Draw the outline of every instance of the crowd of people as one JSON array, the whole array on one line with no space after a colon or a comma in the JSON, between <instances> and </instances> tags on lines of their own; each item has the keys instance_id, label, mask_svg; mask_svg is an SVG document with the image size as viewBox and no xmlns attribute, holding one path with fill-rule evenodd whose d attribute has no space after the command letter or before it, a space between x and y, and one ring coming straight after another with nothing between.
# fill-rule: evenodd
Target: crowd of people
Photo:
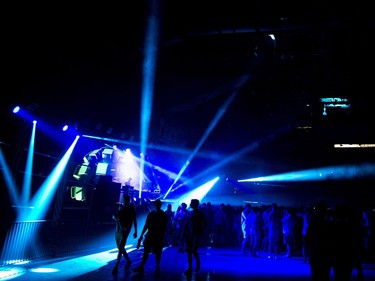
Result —
<instances>
[{"instance_id":1,"label":"crowd of people","mask_svg":"<svg viewBox=\"0 0 375 281\"><path fill-rule=\"evenodd\" d=\"M189 206L184 201L174 211L171 204L167 204L165 210L162 209L162 203L159 199L154 201L155 209L150 211L139 239L139 245L143 240L144 248L142 264L133 271L142 272L149 253L154 252L157 261L155 272L159 272L162 248L170 246L177 247L181 253L187 253L187 262L188 266L184 274L188 275L200 270L200 260L198 252L199 247L238 248L240 254L273 259L301 256L305 263L309 263L313 280L329 280L330 271L332 267L337 280L350 280L353 269L357 269L357 275L360 279L362 275L362 264L365 259L374 259L374 222L375 212L371 210L360 210L343 204L331 208L324 202L318 202L311 206L298 208L283 206L273 203L269 205L253 206L249 202L240 207L222 203L214 206L209 202L200 203L198 199L192 199ZM119 248L119 258L123 254L126 259L126 253L123 249ZM124 238L130 233L130 229L126 229ZM136 224L132 221L135 228L134 237L137 235ZM117 261L114 273L116 273L118 265ZM130 219L126 225L131 227ZM123 242L117 245L123 248ZM127 267L131 263L127 258ZM195 260L195 269L193 269L193 260Z\"/></svg>"}]
</instances>

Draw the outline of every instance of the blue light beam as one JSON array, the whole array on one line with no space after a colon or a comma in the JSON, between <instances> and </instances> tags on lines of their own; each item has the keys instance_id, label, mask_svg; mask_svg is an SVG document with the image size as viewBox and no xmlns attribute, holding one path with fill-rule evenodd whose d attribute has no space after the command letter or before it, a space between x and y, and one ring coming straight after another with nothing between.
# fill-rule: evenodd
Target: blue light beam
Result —
<instances>
[{"instance_id":1,"label":"blue light beam","mask_svg":"<svg viewBox=\"0 0 375 281\"><path fill-rule=\"evenodd\" d=\"M144 155L146 155L146 148L148 140L148 133L152 110L154 81L155 79L155 71L157 55L159 35L158 12L157 1L155 0L150 4L152 5L146 32L144 60L143 67L143 78L141 106L140 127L141 125L140 148L142 153L141 157L140 168L141 174L139 184L140 187L139 192L139 198L141 198L142 188L142 182L144 167Z\"/></svg>"},{"instance_id":2,"label":"blue light beam","mask_svg":"<svg viewBox=\"0 0 375 281\"><path fill-rule=\"evenodd\" d=\"M51 203L56 190L72 153L78 141L79 137L77 136L62 158L48 177L33 197L31 203L33 207L31 213L26 217L21 217L21 219L30 220L38 220L43 219Z\"/></svg>"},{"instance_id":3,"label":"blue light beam","mask_svg":"<svg viewBox=\"0 0 375 281\"><path fill-rule=\"evenodd\" d=\"M22 192L22 203L25 207L26 206L30 198L31 189L32 181L32 174L34 154L35 142L36 126L37 122L33 121L32 131L30 139L30 141L26 163L25 172L23 181Z\"/></svg>"},{"instance_id":4,"label":"blue light beam","mask_svg":"<svg viewBox=\"0 0 375 281\"><path fill-rule=\"evenodd\" d=\"M346 165L326 167L304 170L285 173L280 174L254 178L244 179L238 180L238 182L252 182L275 181L312 181L335 180L352 179L369 176L375 176L375 164L367 163L363 164L353 165Z\"/></svg>"}]
</instances>

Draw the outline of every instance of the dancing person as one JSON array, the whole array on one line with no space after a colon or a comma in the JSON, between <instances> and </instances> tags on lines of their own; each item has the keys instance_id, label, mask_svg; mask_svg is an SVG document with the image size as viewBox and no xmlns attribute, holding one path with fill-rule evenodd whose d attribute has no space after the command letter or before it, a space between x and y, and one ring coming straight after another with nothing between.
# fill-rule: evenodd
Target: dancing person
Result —
<instances>
[{"instance_id":1,"label":"dancing person","mask_svg":"<svg viewBox=\"0 0 375 281\"><path fill-rule=\"evenodd\" d=\"M269 254L268 258L273 258L277 259L277 257L279 250L279 242L282 231L281 222L281 216L279 207L276 202L271 204L271 209L268 215L267 221L268 225L268 240Z\"/></svg>"},{"instance_id":2,"label":"dancing person","mask_svg":"<svg viewBox=\"0 0 375 281\"><path fill-rule=\"evenodd\" d=\"M173 245L179 247L179 251L182 252L183 250L183 243L184 242L180 241L181 236L182 228L184 224L187 213L188 213L187 208L187 204L184 202L182 202L175 213L173 218L174 226L174 241Z\"/></svg>"},{"instance_id":3,"label":"dancing person","mask_svg":"<svg viewBox=\"0 0 375 281\"><path fill-rule=\"evenodd\" d=\"M241 245L241 249L242 255L245 255L247 249L250 249L250 224L248 221L249 216L250 218L251 209L251 205L250 203L246 203L244 208L242 212L241 213L241 227L243 235Z\"/></svg>"},{"instance_id":4,"label":"dancing person","mask_svg":"<svg viewBox=\"0 0 375 281\"><path fill-rule=\"evenodd\" d=\"M335 280L344 281L348 281L352 280L353 270L356 269L357 273L357 280L363 280L362 256L363 254L363 235L361 229L361 218L358 214L359 212L354 208L346 204L339 204L333 209L331 218L332 230L332 266Z\"/></svg>"},{"instance_id":5,"label":"dancing person","mask_svg":"<svg viewBox=\"0 0 375 281\"><path fill-rule=\"evenodd\" d=\"M133 237L137 239L137 224L136 211L135 206L130 203L130 196L126 194L123 198L123 202L120 206L117 212L112 217L116 222L115 238L118 251L116 263L112 271L113 274L116 274L118 271L118 267L120 263L122 255L126 260L126 264L125 269L128 269L132 263L125 248L126 243L129 235L131 231L132 226L134 226L134 232Z\"/></svg>"},{"instance_id":6,"label":"dancing person","mask_svg":"<svg viewBox=\"0 0 375 281\"><path fill-rule=\"evenodd\" d=\"M306 236L306 248L308 255L311 273L311 281L329 281L332 263L332 228L326 202L322 201L318 201L314 209L314 212L308 225Z\"/></svg>"},{"instance_id":7,"label":"dancing person","mask_svg":"<svg viewBox=\"0 0 375 281\"><path fill-rule=\"evenodd\" d=\"M216 209L214 212L212 220L213 234L213 246L218 247L223 247L225 243L225 238L226 231L229 221L229 220L225 211L225 205L224 203L220 203L220 204Z\"/></svg>"},{"instance_id":8,"label":"dancing person","mask_svg":"<svg viewBox=\"0 0 375 281\"><path fill-rule=\"evenodd\" d=\"M156 199L154 202L155 210L150 211L147 215L145 223L140 236L138 240L137 249L139 249L144 235L143 245L144 249L141 264L137 267L132 270L139 273L144 273L144 267L146 263L151 252L155 254L155 274L158 274L160 271L160 265L165 236L168 221L168 217L164 210L161 209L162 203L160 199Z\"/></svg>"},{"instance_id":9,"label":"dancing person","mask_svg":"<svg viewBox=\"0 0 375 281\"><path fill-rule=\"evenodd\" d=\"M308 225L311 218L312 212L312 208L310 207L306 207L302 209L302 212L297 212L297 217L301 217L302 219L302 243L302 256L305 264L309 263L308 262L308 255L306 245L306 237Z\"/></svg>"},{"instance_id":10,"label":"dancing person","mask_svg":"<svg viewBox=\"0 0 375 281\"><path fill-rule=\"evenodd\" d=\"M282 223L282 230L283 242L286 248L286 252L285 257L288 258L292 256L294 252L296 243L296 229L297 217L295 214L294 209L290 208L291 207L286 207L284 210L284 214L281 221Z\"/></svg>"},{"instance_id":11,"label":"dancing person","mask_svg":"<svg viewBox=\"0 0 375 281\"><path fill-rule=\"evenodd\" d=\"M199 272L201 264L199 255L198 250L200 243L200 239L202 236L207 225L207 221L203 212L199 208L199 203L200 203L198 199L191 199L190 206L192 210L190 210L186 218L185 223L182 230L182 238L181 240L185 242L185 251L187 252L188 266L187 270L183 273L186 275L192 274L193 270L193 256L196 263L195 272Z\"/></svg>"},{"instance_id":12,"label":"dancing person","mask_svg":"<svg viewBox=\"0 0 375 281\"><path fill-rule=\"evenodd\" d=\"M264 224L262 216L260 212L260 208L258 207L252 207L252 210L250 216L250 221L247 223L250 223L250 252L251 256L256 257L258 257L259 252L261 248L261 241L263 233L263 224Z\"/></svg>"},{"instance_id":13,"label":"dancing person","mask_svg":"<svg viewBox=\"0 0 375 281\"><path fill-rule=\"evenodd\" d=\"M165 246L171 246L173 241L172 239L173 235L173 229L174 231L173 224L173 220L175 213L172 209L172 204L169 203L165 212L167 215L168 219L166 232L165 239Z\"/></svg>"}]
</instances>

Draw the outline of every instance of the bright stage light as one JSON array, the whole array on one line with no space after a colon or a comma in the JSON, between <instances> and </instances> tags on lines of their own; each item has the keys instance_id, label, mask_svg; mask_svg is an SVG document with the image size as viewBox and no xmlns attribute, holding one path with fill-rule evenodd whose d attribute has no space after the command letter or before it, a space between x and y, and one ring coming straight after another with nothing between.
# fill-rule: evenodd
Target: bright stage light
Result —
<instances>
[{"instance_id":1,"label":"bright stage light","mask_svg":"<svg viewBox=\"0 0 375 281\"><path fill-rule=\"evenodd\" d=\"M173 207L176 208L183 202L187 203L188 204L190 203L191 199L197 199L201 201L214 186L220 178L221 177L217 177L200 186L184 195L177 201L179 202L175 202Z\"/></svg>"},{"instance_id":2,"label":"bright stage light","mask_svg":"<svg viewBox=\"0 0 375 281\"><path fill-rule=\"evenodd\" d=\"M374 148L375 146L375 144L334 144L334 148Z\"/></svg>"},{"instance_id":3,"label":"bright stage light","mask_svg":"<svg viewBox=\"0 0 375 281\"><path fill-rule=\"evenodd\" d=\"M17 107L14 107L12 111L14 112L12 113L18 113L20 111L20 107L19 106L15 106Z\"/></svg>"}]
</instances>

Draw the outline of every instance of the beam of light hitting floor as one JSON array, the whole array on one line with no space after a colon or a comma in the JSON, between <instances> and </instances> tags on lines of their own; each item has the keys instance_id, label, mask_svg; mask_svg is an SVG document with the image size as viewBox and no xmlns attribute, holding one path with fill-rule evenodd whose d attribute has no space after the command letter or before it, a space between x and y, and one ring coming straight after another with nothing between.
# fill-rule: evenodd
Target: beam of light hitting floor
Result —
<instances>
[{"instance_id":1,"label":"beam of light hitting floor","mask_svg":"<svg viewBox=\"0 0 375 281\"><path fill-rule=\"evenodd\" d=\"M26 273L26 269L22 267L18 266L5 266L0 268L0 280L11 280L21 276L25 274Z\"/></svg>"},{"instance_id":2,"label":"beam of light hitting floor","mask_svg":"<svg viewBox=\"0 0 375 281\"><path fill-rule=\"evenodd\" d=\"M20 205L19 198L16 187L16 184L11 172L10 173L9 167L6 161L2 150L0 146L0 166L5 180L5 184L9 194L12 205Z\"/></svg>"},{"instance_id":3,"label":"beam of light hitting floor","mask_svg":"<svg viewBox=\"0 0 375 281\"><path fill-rule=\"evenodd\" d=\"M21 192L22 194L22 204L26 206L30 198L32 179L32 173L34 154L35 142L36 126L37 122L35 120L33 123L31 136L30 139L29 148L27 157L25 170Z\"/></svg>"},{"instance_id":4,"label":"beam of light hitting floor","mask_svg":"<svg viewBox=\"0 0 375 281\"><path fill-rule=\"evenodd\" d=\"M50 175L42 185L35 195L33 197L31 204L32 208L28 209L24 208L17 211L17 221L23 221L25 226L22 231L18 231L16 228L10 229L8 235L14 237L12 244L6 245L3 250L7 255L13 255L17 257L25 256L23 252L27 251L30 247L34 247L33 251L37 251L39 250L33 242L38 234L40 225L37 221L42 221L46 213L49 208L58 185L74 148L79 138L77 137L67 151ZM13 230L19 233L17 235L13 235Z\"/></svg>"},{"instance_id":5,"label":"beam of light hitting floor","mask_svg":"<svg viewBox=\"0 0 375 281\"><path fill-rule=\"evenodd\" d=\"M3 262L3 264L13 264L19 262L23 262L25 257L27 257L29 253L35 252L37 245L34 235L38 232L40 228L43 224L43 221L29 221L27 222L18 222L10 225L7 234L1 254L1 259Z\"/></svg>"},{"instance_id":6,"label":"beam of light hitting floor","mask_svg":"<svg viewBox=\"0 0 375 281\"><path fill-rule=\"evenodd\" d=\"M75 271L66 270L60 271L61 268L69 269L70 268L75 268L78 264L82 264L80 275L83 275L95 271L102 267L107 265L111 262L116 259L117 253L117 249L115 248L110 250L92 254L69 259L64 258L48 265L48 267L42 265L31 267L26 264L16 264L11 267L7 267L0 270L0 280L9 280L24 275L27 271L35 273L35 279L44 280L42 279L49 278L59 280L64 280L75 279L77 272ZM127 245L125 248L128 254L137 249L135 247Z\"/></svg>"},{"instance_id":7,"label":"beam of light hitting floor","mask_svg":"<svg viewBox=\"0 0 375 281\"><path fill-rule=\"evenodd\" d=\"M179 205L183 202L184 202L189 206L191 199L197 199L201 201L202 201L209 191L213 188L216 183L220 178L221 177L217 177L202 185L182 196L177 200L179 201L172 204L173 208L173 209L177 209Z\"/></svg>"},{"instance_id":8,"label":"beam of light hitting floor","mask_svg":"<svg viewBox=\"0 0 375 281\"><path fill-rule=\"evenodd\" d=\"M227 110L227 109L233 101L237 94L238 92L238 88L237 90L230 94L229 96L224 103L219 109L215 116L204 133L202 137L199 141L197 145L187 159L183 166L180 170L177 177L167 191L163 198L163 199L167 199L166 198L177 182L185 171L204 143L210 134L217 125Z\"/></svg>"},{"instance_id":9,"label":"beam of light hitting floor","mask_svg":"<svg viewBox=\"0 0 375 281\"><path fill-rule=\"evenodd\" d=\"M33 208L30 215L20 217L21 220L38 220L43 219L51 203L56 190L59 184L66 167L73 151L80 137L77 136L62 158L51 173L43 183L42 185L33 197L31 201L31 205Z\"/></svg>"},{"instance_id":10,"label":"beam of light hitting floor","mask_svg":"<svg viewBox=\"0 0 375 281\"><path fill-rule=\"evenodd\" d=\"M274 181L311 181L334 180L343 180L352 179L370 176L374 176L375 172L375 164L365 163L364 164L352 165L347 165L326 167L304 170L285 173L280 174L261 177L238 180L238 182L251 182Z\"/></svg>"},{"instance_id":11,"label":"beam of light hitting floor","mask_svg":"<svg viewBox=\"0 0 375 281\"><path fill-rule=\"evenodd\" d=\"M142 96L141 101L141 109L140 124L141 128L140 137L140 151L142 152L141 157L140 168L141 176L139 180L139 198L141 198L143 180L141 180L144 170L144 155L146 155L147 151L148 136L153 102L153 97L155 74L159 36L158 8L157 3L158 1L155 0L151 2L151 7L149 16L147 20L145 44L144 52L143 71Z\"/></svg>"}]
</instances>

